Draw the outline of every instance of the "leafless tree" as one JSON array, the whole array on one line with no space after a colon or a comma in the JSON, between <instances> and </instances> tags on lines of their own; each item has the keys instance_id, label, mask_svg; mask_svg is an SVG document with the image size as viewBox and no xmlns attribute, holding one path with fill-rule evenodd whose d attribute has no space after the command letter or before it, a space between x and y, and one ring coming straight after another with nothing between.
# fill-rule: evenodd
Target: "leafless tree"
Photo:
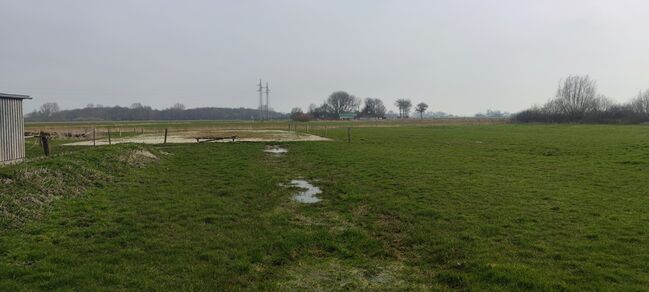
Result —
<instances>
[{"instance_id":1,"label":"leafless tree","mask_svg":"<svg viewBox=\"0 0 649 292\"><path fill-rule=\"evenodd\" d=\"M420 119L423 119L423 113L427 110L428 106L426 103L422 102L418 104L417 105L414 110L420 114Z\"/></svg>"},{"instance_id":2,"label":"leafless tree","mask_svg":"<svg viewBox=\"0 0 649 292\"><path fill-rule=\"evenodd\" d=\"M596 110L597 106L597 86L595 81L590 79L588 75L584 76L570 76L564 80L561 80L558 87L556 97L557 106L561 113L567 115L572 118L577 118L581 117L587 112Z\"/></svg>"},{"instance_id":3,"label":"leafless tree","mask_svg":"<svg viewBox=\"0 0 649 292\"><path fill-rule=\"evenodd\" d=\"M376 98L366 98L365 100L365 104L363 109L361 112L362 115L368 117L380 118L384 118L385 117L386 109L383 103L380 99Z\"/></svg>"},{"instance_id":4,"label":"leafless tree","mask_svg":"<svg viewBox=\"0 0 649 292\"><path fill-rule=\"evenodd\" d=\"M649 115L649 89L648 89L643 92L640 92L636 98L631 102L632 107L635 112L642 114Z\"/></svg>"},{"instance_id":5,"label":"leafless tree","mask_svg":"<svg viewBox=\"0 0 649 292\"><path fill-rule=\"evenodd\" d=\"M173 110L185 110L185 108L186 108L184 104L180 103L176 103L170 108Z\"/></svg>"},{"instance_id":6,"label":"leafless tree","mask_svg":"<svg viewBox=\"0 0 649 292\"><path fill-rule=\"evenodd\" d=\"M46 117L50 117L55 113L59 112L61 110L60 109L57 103L51 102L50 102L42 104L39 111L40 114Z\"/></svg>"},{"instance_id":7,"label":"leafless tree","mask_svg":"<svg viewBox=\"0 0 649 292\"><path fill-rule=\"evenodd\" d=\"M360 99L343 91L338 91L331 94L327 100L327 103L335 115L336 114L347 113L357 111L360 103Z\"/></svg>"},{"instance_id":8,"label":"leafless tree","mask_svg":"<svg viewBox=\"0 0 649 292\"><path fill-rule=\"evenodd\" d=\"M558 123L575 122L598 123L623 123L627 124L649 122L649 90L641 91L635 99L628 103L619 104L604 95L597 94L597 88L596 83L587 76L570 76L566 79L560 81L556 96L541 107L536 106L518 113L512 117L512 121L523 122L537 122Z\"/></svg>"},{"instance_id":9,"label":"leafless tree","mask_svg":"<svg viewBox=\"0 0 649 292\"><path fill-rule=\"evenodd\" d=\"M398 99L395 103L395 104L399 109L399 117L402 118L407 118L412 107L412 102L408 99Z\"/></svg>"},{"instance_id":10,"label":"leafless tree","mask_svg":"<svg viewBox=\"0 0 649 292\"><path fill-rule=\"evenodd\" d=\"M594 110L600 112L605 112L612 108L614 105L615 107L615 102L606 96L602 94L599 94L596 98L594 102Z\"/></svg>"},{"instance_id":11,"label":"leafless tree","mask_svg":"<svg viewBox=\"0 0 649 292\"><path fill-rule=\"evenodd\" d=\"M300 107L296 107L292 109L290 115L291 120L295 121L299 121L304 122L308 121L312 118L310 114L305 114Z\"/></svg>"},{"instance_id":12,"label":"leafless tree","mask_svg":"<svg viewBox=\"0 0 649 292\"><path fill-rule=\"evenodd\" d=\"M407 99L402 98L397 100L395 104L396 104L399 109L399 117L403 119L407 118L410 114L410 110L412 109L412 102L408 99Z\"/></svg>"},{"instance_id":13,"label":"leafless tree","mask_svg":"<svg viewBox=\"0 0 649 292\"><path fill-rule=\"evenodd\" d=\"M318 110L318 106L317 105L312 103L312 104L309 105L308 110L309 113L313 113L317 111Z\"/></svg>"},{"instance_id":14,"label":"leafless tree","mask_svg":"<svg viewBox=\"0 0 649 292\"><path fill-rule=\"evenodd\" d=\"M303 110L302 109L298 107L294 107L293 109L292 107L291 114L292 115L299 114L303 114Z\"/></svg>"},{"instance_id":15,"label":"leafless tree","mask_svg":"<svg viewBox=\"0 0 649 292\"><path fill-rule=\"evenodd\" d=\"M133 109L140 109L144 107L142 103L137 102L132 104L131 104L130 108Z\"/></svg>"},{"instance_id":16,"label":"leafless tree","mask_svg":"<svg viewBox=\"0 0 649 292\"><path fill-rule=\"evenodd\" d=\"M397 99L395 102L395 107L396 105L399 110L398 118L403 118L403 112L404 105L406 101L405 99Z\"/></svg>"}]
</instances>

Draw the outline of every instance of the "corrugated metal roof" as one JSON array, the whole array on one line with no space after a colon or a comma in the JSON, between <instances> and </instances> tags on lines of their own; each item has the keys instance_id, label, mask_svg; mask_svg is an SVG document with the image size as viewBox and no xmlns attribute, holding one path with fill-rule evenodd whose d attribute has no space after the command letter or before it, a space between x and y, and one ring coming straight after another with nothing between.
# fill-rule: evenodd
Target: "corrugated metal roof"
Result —
<instances>
[{"instance_id":1,"label":"corrugated metal roof","mask_svg":"<svg viewBox=\"0 0 649 292\"><path fill-rule=\"evenodd\" d=\"M26 95L7 94L2 93L0 93L0 98L4 98L19 99L31 99L31 97Z\"/></svg>"}]
</instances>

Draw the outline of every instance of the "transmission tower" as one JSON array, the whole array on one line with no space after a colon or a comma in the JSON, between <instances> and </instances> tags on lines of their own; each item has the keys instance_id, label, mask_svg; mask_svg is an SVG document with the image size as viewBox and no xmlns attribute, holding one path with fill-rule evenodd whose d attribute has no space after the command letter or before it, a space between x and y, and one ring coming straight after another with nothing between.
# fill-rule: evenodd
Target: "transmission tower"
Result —
<instances>
[{"instance_id":1,"label":"transmission tower","mask_svg":"<svg viewBox=\"0 0 649 292\"><path fill-rule=\"evenodd\" d=\"M270 90L268 84L268 82L266 82L265 90L266 98L266 115L268 120L270 120L270 111L269 98L269 94Z\"/></svg>"},{"instance_id":2,"label":"transmission tower","mask_svg":"<svg viewBox=\"0 0 649 292\"><path fill-rule=\"evenodd\" d=\"M258 86L259 98L259 120L262 121L263 121L263 90L262 81L260 78Z\"/></svg>"}]
</instances>

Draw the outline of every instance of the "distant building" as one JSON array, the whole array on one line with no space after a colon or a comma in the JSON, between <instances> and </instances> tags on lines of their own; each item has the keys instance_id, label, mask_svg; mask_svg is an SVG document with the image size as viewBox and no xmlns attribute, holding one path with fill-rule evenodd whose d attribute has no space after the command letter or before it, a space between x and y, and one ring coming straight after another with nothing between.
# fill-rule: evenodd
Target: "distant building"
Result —
<instances>
[{"instance_id":1,"label":"distant building","mask_svg":"<svg viewBox=\"0 0 649 292\"><path fill-rule=\"evenodd\" d=\"M355 113L340 113L339 115L339 119L342 120L351 120L356 118L357 114Z\"/></svg>"},{"instance_id":2,"label":"distant building","mask_svg":"<svg viewBox=\"0 0 649 292\"><path fill-rule=\"evenodd\" d=\"M24 99L31 99L29 96L21 95L6 94L0 93L0 164L16 163L22 161L25 157L24 123L22 103Z\"/></svg>"}]
</instances>

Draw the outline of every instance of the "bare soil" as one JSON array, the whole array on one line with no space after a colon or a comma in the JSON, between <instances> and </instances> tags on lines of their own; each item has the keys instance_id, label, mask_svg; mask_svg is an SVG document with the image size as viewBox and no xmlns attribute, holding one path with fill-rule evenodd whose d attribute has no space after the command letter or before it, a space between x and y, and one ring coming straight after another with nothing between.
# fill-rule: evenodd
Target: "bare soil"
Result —
<instances>
[{"instance_id":1,"label":"bare soil","mask_svg":"<svg viewBox=\"0 0 649 292\"><path fill-rule=\"evenodd\" d=\"M208 139L217 139L209 142L282 142L307 141L330 141L330 139L310 134L279 130L198 130L196 131L191 131L173 132L168 134L166 142L174 144L183 143L197 143L197 137L203 140ZM111 139L111 143L116 144L126 143L149 144L160 144L164 143L164 134L158 133L153 134L145 134L129 137ZM82 141L65 144L71 146L93 146L93 140ZM95 141L95 145L107 145L110 143L106 137ZM233 140L228 137L237 137Z\"/></svg>"}]
</instances>

